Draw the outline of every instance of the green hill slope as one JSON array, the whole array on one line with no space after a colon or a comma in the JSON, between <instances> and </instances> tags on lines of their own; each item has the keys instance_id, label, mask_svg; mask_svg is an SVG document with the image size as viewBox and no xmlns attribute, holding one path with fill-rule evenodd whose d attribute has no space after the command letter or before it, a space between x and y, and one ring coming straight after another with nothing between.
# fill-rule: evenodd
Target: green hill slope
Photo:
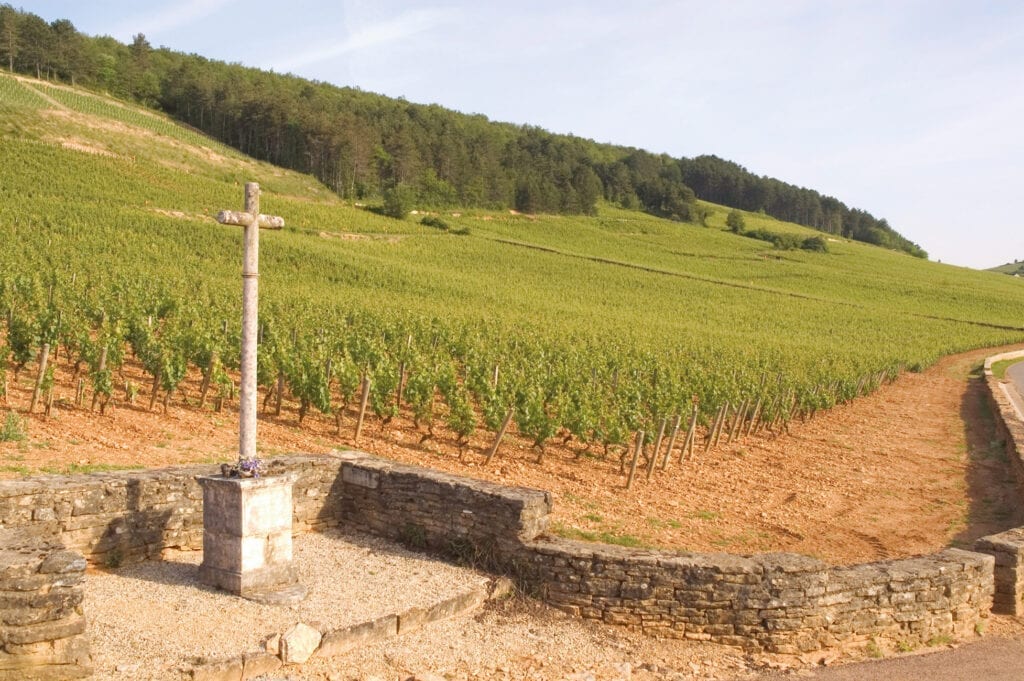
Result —
<instances>
[{"instance_id":1,"label":"green hill slope","mask_svg":"<svg viewBox=\"0 0 1024 681\"><path fill-rule=\"evenodd\" d=\"M829 238L827 253L786 250L724 230L727 209L710 204L709 228L600 205L597 217L528 215L475 209L438 214L449 230L388 218L340 199L315 179L251 160L159 115L92 94L2 75L0 83L0 307L6 311L6 368L30 361L43 342L55 343L89 367L98 390L130 349L165 391L173 391L187 367L198 366L216 383L238 350L241 231L217 225L211 217L222 208L241 209L243 182L261 182L264 211L286 217L287 229L263 235L261 248L262 384L270 388L280 373L306 406L327 411L353 396L362 373L372 378L374 408L387 417L404 368L404 400L428 420L433 408L458 431L482 424L494 431L513 406L518 429L542 442L563 427L584 440L618 444L635 428L653 429L662 418L688 413L694 395L706 420L723 404L761 401L764 412L788 418L795 408L818 409L852 397L903 367L919 367L957 350L1024 340L1019 314L1024 290L1012 277L947 266L839 238ZM819 233L752 213L745 215L748 228L808 235ZM99 359L105 347L109 360L101 371Z\"/></svg>"},{"instance_id":2,"label":"green hill slope","mask_svg":"<svg viewBox=\"0 0 1024 681\"><path fill-rule=\"evenodd\" d=\"M1016 261L1015 262L1002 265L997 267L989 268L989 271L1012 275L1024 276L1024 262Z\"/></svg>"},{"instance_id":3,"label":"green hill slope","mask_svg":"<svg viewBox=\"0 0 1024 681\"><path fill-rule=\"evenodd\" d=\"M84 86L156 108L251 156L314 176L344 198L378 200L387 193L413 194L422 205L445 209L457 206L515 209L529 213L594 214L600 200L682 221L704 222L697 198L770 215L852 239L928 257L924 250L898 233L888 222L817 191L756 174L735 163L710 155L682 158L550 132L537 127L502 123L433 105L418 104L360 90L208 59L164 48L154 49L141 33L128 46L108 36L92 37L80 33L67 21L48 22L30 12L0 4L0 52L13 72Z\"/></svg>"}]
</instances>

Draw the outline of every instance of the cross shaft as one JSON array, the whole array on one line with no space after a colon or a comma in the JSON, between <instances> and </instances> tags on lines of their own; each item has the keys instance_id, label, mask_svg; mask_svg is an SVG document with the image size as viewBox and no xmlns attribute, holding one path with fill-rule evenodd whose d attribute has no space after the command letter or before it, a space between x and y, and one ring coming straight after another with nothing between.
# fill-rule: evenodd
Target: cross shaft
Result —
<instances>
[{"instance_id":1,"label":"cross shaft","mask_svg":"<svg viewBox=\"0 0 1024 681\"><path fill-rule=\"evenodd\" d=\"M242 226L244 230L242 330L239 449L240 459L256 459L257 388L256 384L258 309L258 237L260 228L279 229L284 228L284 219L277 216L262 215L259 211L259 184L252 182L245 184L245 212L221 211L216 218L222 224Z\"/></svg>"}]
</instances>

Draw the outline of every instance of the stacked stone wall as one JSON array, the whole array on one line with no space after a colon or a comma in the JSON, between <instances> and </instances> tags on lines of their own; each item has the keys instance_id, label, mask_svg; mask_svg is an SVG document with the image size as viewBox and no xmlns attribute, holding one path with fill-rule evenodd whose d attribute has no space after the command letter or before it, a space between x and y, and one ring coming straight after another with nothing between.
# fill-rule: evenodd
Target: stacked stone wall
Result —
<instances>
[{"instance_id":1,"label":"stacked stone wall","mask_svg":"<svg viewBox=\"0 0 1024 681\"><path fill-rule=\"evenodd\" d=\"M343 524L401 541L479 560L511 574L528 590L571 615L639 629L660 636L705 640L782 653L797 653L877 638L913 645L972 634L991 610L993 557L952 548L926 557L846 567L831 567L815 559L792 554L769 554L751 557L641 550L544 537L551 508L550 494L535 490L510 488L349 452L342 455L341 487Z\"/></svg>"},{"instance_id":2,"label":"stacked stone wall","mask_svg":"<svg viewBox=\"0 0 1024 681\"><path fill-rule=\"evenodd\" d=\"M0 681L45 681L82 678L91 674L89 647L85 634L86 622L82 609L84 573L87 564L80 554L65 550L22 531L2 530L0 534L0 608Z\"/></svg>"},{"instance_id":3,"label":"stacked stone wall","mask_svg":"<svg viewBox=\"0 0 1024 681\"><path fill-rule=\"evenodd\" d=\"M831 567L811 558L789 554L769 554L751 557L641 550L568 541L544 536L551 508L548 492L508 487L387 461L353 451L330 456L295 456L272 462L271 472L295 475L293 526L298 533L339 525L399 540L409 546L441 551L500 569L517 578L526 589L570 614L665 636L714 641L761 651L802 652L875 638L915 643L970 634L990 612L996 557L951 549L926 557L846 567ZM200 549L202 544L202 495L195 477L217 472L210 466L65 477L50 476L0 483L0 528L14 529L79 552L96 564L159 556L164 548Z\"/></svg>"},{"instance_id":4,"label":"stacked stone wall","mask_svg":"<svg viewBox=\"0 0 1024 681\"><path fill-rule=\"evenodd\" d=\"M882 638L912 645L972 634L990 608L993 558L953 548L927 557L845 567L830 567L814 559L793 554L767 554L745 557L722 554L684 554L656 551L643 551L566 541L537 542L526 547L532 554L528 578L549 602L572 615L630 627L660 636L712 641L757 650L793 654Z\"/></svg>"},{"instance_id":5,"label":"stacked stone wall","mask_svg":"<svg viewBox=\"0 0 1024 681\"><path fill-rule=\"evenodd\" d=\"M995 563L993 612L1024 617L1024 528L1015 528L1004 532L978 539L973 549L993 556ZM984 378L988 397L1007 456L1016 478L1019 492L1024 501L1024 421L1011 399L1010 392L1015 389L1004 381L994 376L991 367L996 362L1009 359L1024 358L1024 350L997 355L987 358L984 364Z\"/></svg>"},{"instance_id":6,"label":"stacked stone wall","mask_svg":"<svg viewBox=\"0 0 1024 681\"><path fill-rule=\"evenodd\" d=\"M990 405L996 418L996 424L1012 466L1019 486L1024 497L1024 420L1014 405L1008 392L1015 389L1006 381L995 377L991 369L993 364L1000 361L1019 358L1024 359L1024 350L997 355L987 358L984 364L984 378Z\"/></svg>"},{"instance_id":7,"label":"stacked stone wall","mask_svg":"<svg viewBox=\"0 0 1024 681\"><path fill-rule=\"evenodd\" d=\"M0 528L19 528L32 535L80 552L94 565L111 566L131 561L159 558L164 549L198 550L202 548L202 492L196 480L197 476L219 474L219 468L212 466L185 466L157 470L123 471L72 476L40 476L26 479L0 481ZM296 456L272 462L273 471L295 473L293 529L298 533L335 526L340 522L341 494L337 487L341 462L333 457Z\"/></svg>"},{"instance_id":8,"label":"stacked stone wall","mask_svg":"<svg viewBox=\"0 0 1024 681\"><path fill-rule=\"evenodd\" d=\"M524 541L532 540L545 531L551 510L550 493L537 490L509 487L453 475L416 466L399 464L356 452L346 452L340 455L343 459L341 477L342 516L344 525L396 540L416 548L425 548L458 554L467 551L477 552L482 560L501 555L508 556L520 551Z\"/></svg>"}]
</instances>

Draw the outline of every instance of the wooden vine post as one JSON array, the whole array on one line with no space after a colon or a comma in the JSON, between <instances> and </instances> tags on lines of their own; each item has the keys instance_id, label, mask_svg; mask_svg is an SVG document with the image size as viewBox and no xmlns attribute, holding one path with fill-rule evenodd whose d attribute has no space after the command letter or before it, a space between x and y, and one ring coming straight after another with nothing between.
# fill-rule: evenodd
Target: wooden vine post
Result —
<instances>
[{"instance_id":1,"label":"wooden vine post","mask_svg":"<svg viewBox=\"0 0 1024 681\"><path fill-rule=\"evenodd\" d=\"M644 431L637 431L634 447L634 451L625 489L629 490L632 486L635 476L640 454L643 448L645 435Z\"/></svg>"},{"instance_id":2,"label":"wooden vine post","mask_svg":"<svg viewBox=\"0 0 1024 681\"><path fill-rule=\"evenodd\" d=\"M514 407L510 407L497 434L494 442L488 453L485 461L485 465L489 464L497 452L498 448L510 425L514 414Z\"/></svg>"},{"instance_id":3,"label":"wooden vine post","mask_svg":"<svg viewBox=\"0 0 1024 681\"><path fill-rule=\"evenodd\" d=\"M679 432L682 418L680 414L676 414L673 421L671 434L661 465L661 470L666 470L673 449Z\"/></svg>"},{"instance_id":4,"label":"wooden vine post","mask_svg":"<svg viewBox=\"0 0 1024 681\"><path fill-rule=\"evenodd\" d=\"M681 465L687 456L692 456L693 445L695 438L695 433L699 412L699 403L694 395L691 416L686 436L679 457L679 462Z\"/></svg>"},{"instance_id":5,"label":"wooden vine post","mask_svg":"<svg viewBox=\"0 0 1024 681\"><path fill-rule=\"evenodd\" d=\"M361 384L361 392L359 414L354 436L353 444L358 444L361 434L364 422L365 415L369 400L371 384L371 380L368 373L364 373Z\"/></svg>"},{"instance_id":6,"label":"wooden vine post","mask_svg":"<svg viewBox=\"0 0 1024 681\"><path fill-rule=\"evenodd\" d=\"M665 432L667 423L667 418L662 418L657 436L655 442L654 449L648 461L648 467L646 473L646 480L649 481L654 471Z\"/></svg>"},{"instance_id":7,"label":"wooden vine post","mask_svg":"<svg viewBox=\"0 0 1024 681\"><path fill-rule=\"evenodd\" d=\"M279 229L284 228L284 218L259 214L259 185L253 182L245 184L245 212L221 211L216 219L220 224L240 226L244 228L242 332L239 448L240 460L256 458L257 376L258 288L258 241L260 228Z\"/></svg>"},{"instance_id":8,"label":"wooden vine post","mask_svg":"<svg viewBox=\"0 0 1024 681\"><path fill-rule=\"evenodd\" d=\"M40 355L38 375L35 384L29 408L29 413L33 413L40 398L48 364L50 349L50 343L43 343Z\"/></svg>"}]
</instances>

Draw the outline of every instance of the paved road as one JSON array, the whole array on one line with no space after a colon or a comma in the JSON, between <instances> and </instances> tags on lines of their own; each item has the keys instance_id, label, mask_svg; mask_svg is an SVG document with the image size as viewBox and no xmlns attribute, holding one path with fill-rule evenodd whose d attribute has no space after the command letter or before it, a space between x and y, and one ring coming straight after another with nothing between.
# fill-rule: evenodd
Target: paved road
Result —
<instances>
[{"instance_id":1,"label":"paved road","mask_svg":"<svg viewBox=\"0 0 1024 681\"><path fill-rule=\"evenodd\" d=\"M1009 366L1006 371L1005 376L1016 390L1016 394L1011 393L1011 397L1017 405L1020 410L1024 413L1024 361ZM1024 678L1024 673L1021 677Z\"/></svg>"},{"instance_id":2,"label":"paved road","mask_svg":"<svg viewBox=\"0 0 1024 681\"><path fill-rule=\"evenodd\" d=\"M999 637L990 637L952 650L818 669L808 673L790 674L774 673L757 677L760 681L804 679L826 681L1019 681L1024 680L1024 641Z\"/></svg>"}]
</instances>

